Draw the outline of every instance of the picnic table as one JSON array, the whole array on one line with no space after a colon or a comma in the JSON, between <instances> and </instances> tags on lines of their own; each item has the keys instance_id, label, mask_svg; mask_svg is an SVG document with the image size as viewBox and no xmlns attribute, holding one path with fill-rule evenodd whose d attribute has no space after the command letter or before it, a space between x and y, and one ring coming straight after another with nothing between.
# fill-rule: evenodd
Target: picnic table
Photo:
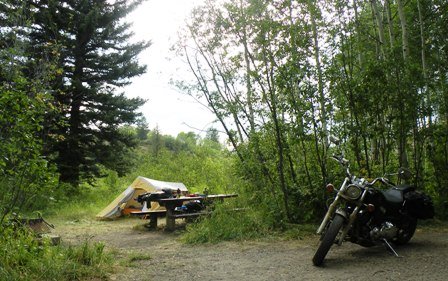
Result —
<instances>
[{"instance_id":1,"label":"picnic table","mask_svg":"<svg viewBox=\"0 0 448 281\"><path fill-rule=\"evenodd\" d=\"M148 215L150 220L149 227L152 228L157 228L157 218L161 215L166 213L166 230L170 231L174 230L175 226L175 219L196 217L209 213L205 211L203 211L192 213L186 213L176 212L176 208L181 206L185 204L185 202L191 201L212 202L216 200L222 201L227 198L237 197L237 194L212 194L214 195L196 196L185 196L168 198L156 199L150 201L157 202L167 210L152 210L137 212L131 212L132 215Z\"/></svg>"}]
</instances>

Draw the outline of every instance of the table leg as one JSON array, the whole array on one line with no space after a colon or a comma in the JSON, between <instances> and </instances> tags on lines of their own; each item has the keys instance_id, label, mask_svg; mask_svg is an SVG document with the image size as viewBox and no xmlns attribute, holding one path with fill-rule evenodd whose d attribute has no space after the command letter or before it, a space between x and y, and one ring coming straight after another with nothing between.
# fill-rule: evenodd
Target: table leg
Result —
<instances>
[{"instance_id":1,"label":"table leg","mask_svg":"<svg viewBox=\"0 0 448 281\"><path fill-rule=\"evenodd\" d=\"M157 229L158 218L158 214L156 213L151 213L150 216L150 220L148 225L149 229Z\"/></svg>"},{"instance_id":2,"label":"table leg","mask_svg":"<svg viewBox=\"0 0 448 281\"><path fill-rule=\"evenodd\" d=\"M173 231L175 227L175 219L173 215L174 215L174 209L168 208L167 207L166 222L166 230L169 231Z\"/></svg>"}]
</instances>

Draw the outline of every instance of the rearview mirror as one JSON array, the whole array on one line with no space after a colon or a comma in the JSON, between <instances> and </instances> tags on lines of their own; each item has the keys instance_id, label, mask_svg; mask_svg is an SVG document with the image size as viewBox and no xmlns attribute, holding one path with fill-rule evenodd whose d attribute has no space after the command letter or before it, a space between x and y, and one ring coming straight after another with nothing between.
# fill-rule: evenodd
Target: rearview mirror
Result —
<instances>
[{"instance_id":1,"label":"rearview mirror","mask_svg":"<svg viewBox=\"0 0 448 281\"><path fill-rule=\"evenodd\" d=\"M411 178L412 176L412 174L410 170L406 168L400 167L398 170L398 177L401 179L407 180Z\"/></svg>"}]
</instances>

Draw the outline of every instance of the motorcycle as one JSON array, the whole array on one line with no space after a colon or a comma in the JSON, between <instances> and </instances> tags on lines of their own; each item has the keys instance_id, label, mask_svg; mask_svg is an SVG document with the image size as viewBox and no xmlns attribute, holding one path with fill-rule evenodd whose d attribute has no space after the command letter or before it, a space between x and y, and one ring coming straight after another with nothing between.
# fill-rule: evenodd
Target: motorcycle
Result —
<instances>
[{"instance_id":1,"label":"motorcycle","mask_svg":"<svg viewBox=\"0 0 448 281\"><path fill-rule=\"evenodd\" d=\"M332 158L338 162L345 169L346 177L338 191L331 183L326 186L328 191L335 192L335 196L322 222L317 231L321 235L318 248L312 260L315 266L321 266L328 252L333 244L341 245L345 240L365 247L369 247L383 243L389 251L398 256L391 244L402 245L407 243L412 237L416 229L418 219L429 219L434 217L434 208L431 198L425 194L416 190L413 186L402 184L396 185L384 177L376 178L370 182L363 178L358 178L349 171L349 161L341 155L333 155ZM385 190L374 187L378 182L383 184L389 188ZM399 177L406 174L407 170L402 169L397 173Z\"/></svg>"}]
</instances>

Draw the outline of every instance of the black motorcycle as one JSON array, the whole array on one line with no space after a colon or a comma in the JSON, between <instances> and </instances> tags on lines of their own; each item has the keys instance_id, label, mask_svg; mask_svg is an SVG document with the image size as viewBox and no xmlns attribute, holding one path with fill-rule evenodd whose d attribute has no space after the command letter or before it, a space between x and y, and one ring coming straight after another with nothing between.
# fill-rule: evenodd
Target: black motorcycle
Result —
<instances>
[{"instance_id":1,"label":"black motorcycle","mask_svg":"<svg viewBox=\"0 0 448 281\"><path fill-rule=\"evenodd\" d=\"M434 217L434 208L431 198L423 193L416 191L414 187L409 185L395 185L388 179L384 177L377 178L370 182L352 175L349 169L349 161L340 156L333 156L345 169L346 177L339 190L335 189L332 184L327 184L327 190L335 192L335 196L317 232L321 237L319 246L312 260L314 265L318 266L322 265L326 255L333 244L341 245L344 240L366 247L382 244L393 253L398 256L391 244L401 245L405 244L413 237L417 224L417 219L428 219ZM378 182L387 186L388 190L382 190L373 186ZM398 176L406 175L406 170L400 170Z\"/></svg>"}]
</instances>

